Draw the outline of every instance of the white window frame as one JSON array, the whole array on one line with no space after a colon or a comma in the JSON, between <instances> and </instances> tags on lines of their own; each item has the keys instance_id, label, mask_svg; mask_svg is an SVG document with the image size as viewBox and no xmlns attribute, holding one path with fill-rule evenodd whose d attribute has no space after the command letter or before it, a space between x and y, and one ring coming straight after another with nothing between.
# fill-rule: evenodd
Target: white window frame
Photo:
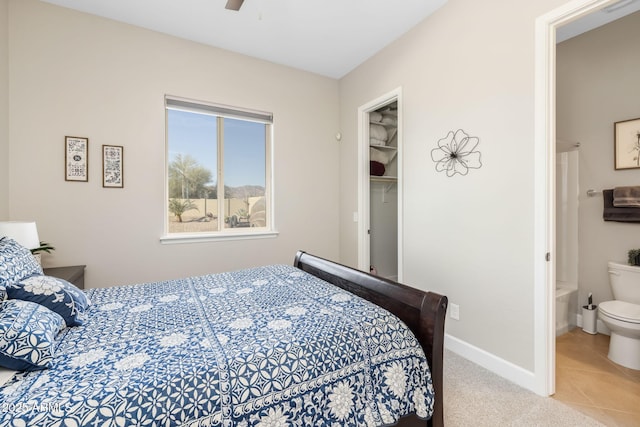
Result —
<instances>
[{"instance_id":1,"label":"white window frame","mask_svg":"<svg viewBox=\"0 0 640 427\"><path fill-rule=\"evenodd\" d=\"M188 99L174 96L165 95L165 172L163 213L164 223L164 233L159 240L164 244L228 240L256 239L277 237L278 233L275 228L273 193L273 117L271 113ZM255 228L251 227L239 228L230 228L222 226L219 231L211 232L169 233L169 175L168 171L169 165L168 111L172 109L203 114L209 114L218 118L218 125L225 118L230 118L258 122L268 125L268 130L266 134L265 161L265 187L266 227ZM218 166L217 175L218 194L224 194L224 162L224 142L217 144L218 156ZM218 126L219 141L223 141L221 137L222 127ZM218 197L219 206L224 203L224 197Z\"/></svg>"}]
</instances>

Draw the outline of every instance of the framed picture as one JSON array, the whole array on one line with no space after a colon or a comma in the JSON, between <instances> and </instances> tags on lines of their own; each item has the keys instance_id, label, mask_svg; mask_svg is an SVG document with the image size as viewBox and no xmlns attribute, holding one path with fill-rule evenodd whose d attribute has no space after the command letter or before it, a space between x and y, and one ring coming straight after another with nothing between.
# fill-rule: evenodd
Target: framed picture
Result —
<instances>
[{"instance_id":1,"label":"framed picture","mask_svg":"<svg viewBox=\"0 0 640 427\"><path fill-rule=\"evenodd\" d=\"M65 139L65 181L71 181L88 182L88 146L89 138L66 136Z\"/></svg>"},{"instance_id":2,"label":"framed picture","mask_svg":"<svg viewBox=\"0 0 640 427\"><path fill-rule=\"evenodd\" d=\"M614 123L614 166L616 170L627 169L640 168L640 118L634 119Z\"/></svg>"},{"instance_id":3,"label":"framed picture","mask_svg":"<svg viewBox=\"0 0 640 427\"><path fill-rule=\"evenodd\" d=\"M108 188L123 188L123 146L103 145L103 187Z\"/></svg>"}]
</instances>

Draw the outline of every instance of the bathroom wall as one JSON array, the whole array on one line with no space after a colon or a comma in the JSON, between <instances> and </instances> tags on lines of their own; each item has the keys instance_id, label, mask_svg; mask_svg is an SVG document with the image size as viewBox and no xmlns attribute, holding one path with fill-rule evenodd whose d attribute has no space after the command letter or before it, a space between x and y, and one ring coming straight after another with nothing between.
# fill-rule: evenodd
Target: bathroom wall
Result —
<instances>
[{"instance_id":1,"label":"bathroom wall","mask_svg":"<svg viewBox=\"0 0 640 427\"><path fill-rule=\"evenodd\" d=\"M640 185L640 169L614 170L614 160L613 127L615 122L640 117L640 86L637 81L640 59L638 48L640 41L640 11L619 20L559 44L557 48L557 139L580 142L579 203L579 302L585 304L588 293L592 292L596 303L612 299L607 273L607 260L616 260L626 262L627 251L632 248L640 248L640 224L604 222L602 218L603 202L602 196L590 197L586 195L587 189L601 190L626 185Z\"/></svg>"}]
</instances>

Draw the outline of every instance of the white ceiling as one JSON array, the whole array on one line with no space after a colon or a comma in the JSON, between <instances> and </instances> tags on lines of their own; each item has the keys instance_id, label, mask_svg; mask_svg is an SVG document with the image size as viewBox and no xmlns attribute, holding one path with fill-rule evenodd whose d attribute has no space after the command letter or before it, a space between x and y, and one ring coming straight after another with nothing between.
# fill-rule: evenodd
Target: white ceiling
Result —
<instances>
[{"instance_id":1,"label":"white ceiling","mask_svg":"<svg viewBox=\"0 0 640 427\"><path fill-rule=\"evenodd\" d=\"M246 0L239 12L225 10L226 0L41 0L46 2L221 48L334 78L340 78L419 23L443 5L446 0ZM640 9L640 0L621 0L611 6L563 26L557 30L557 42L563 41Z\"/></svg>"},{"instance_id":2,"label":"white ceiling","mask_svg":"<svg viewBox=\"0 0 640 427\"><path fill-rule=\"evenodd\" d=\"M409 30L444 4L447 0L246 0L239 12L225 10L226 0L42 0L46 2L229 50L277 63L335 78L340 78Z\"/></svg>"}]
</instances>

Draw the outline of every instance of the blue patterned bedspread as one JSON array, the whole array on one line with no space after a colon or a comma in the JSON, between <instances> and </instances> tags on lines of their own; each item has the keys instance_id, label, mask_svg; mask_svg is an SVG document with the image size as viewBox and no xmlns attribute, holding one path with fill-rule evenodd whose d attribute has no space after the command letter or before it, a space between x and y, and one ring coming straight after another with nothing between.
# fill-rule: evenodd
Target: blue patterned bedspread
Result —
<instances>
[{"instance_id":1,"label":"blue patterned bedspread","mask_svg":"<svg viewBox=\"0 0 640 427\"><path fill-rule=\"evenodd\" d=\"M423 419L432 416L433 392L428 364L416 339L403 323L381 308L291 266L276 265L252 269L148 284L87 290L92 303L86 325L66 328L59 336L54 363L49 370L17 375L0 389L0 426L174 426L373 426L393 424L402 416L414 412Z\"/></svg>"}]
</instances>

